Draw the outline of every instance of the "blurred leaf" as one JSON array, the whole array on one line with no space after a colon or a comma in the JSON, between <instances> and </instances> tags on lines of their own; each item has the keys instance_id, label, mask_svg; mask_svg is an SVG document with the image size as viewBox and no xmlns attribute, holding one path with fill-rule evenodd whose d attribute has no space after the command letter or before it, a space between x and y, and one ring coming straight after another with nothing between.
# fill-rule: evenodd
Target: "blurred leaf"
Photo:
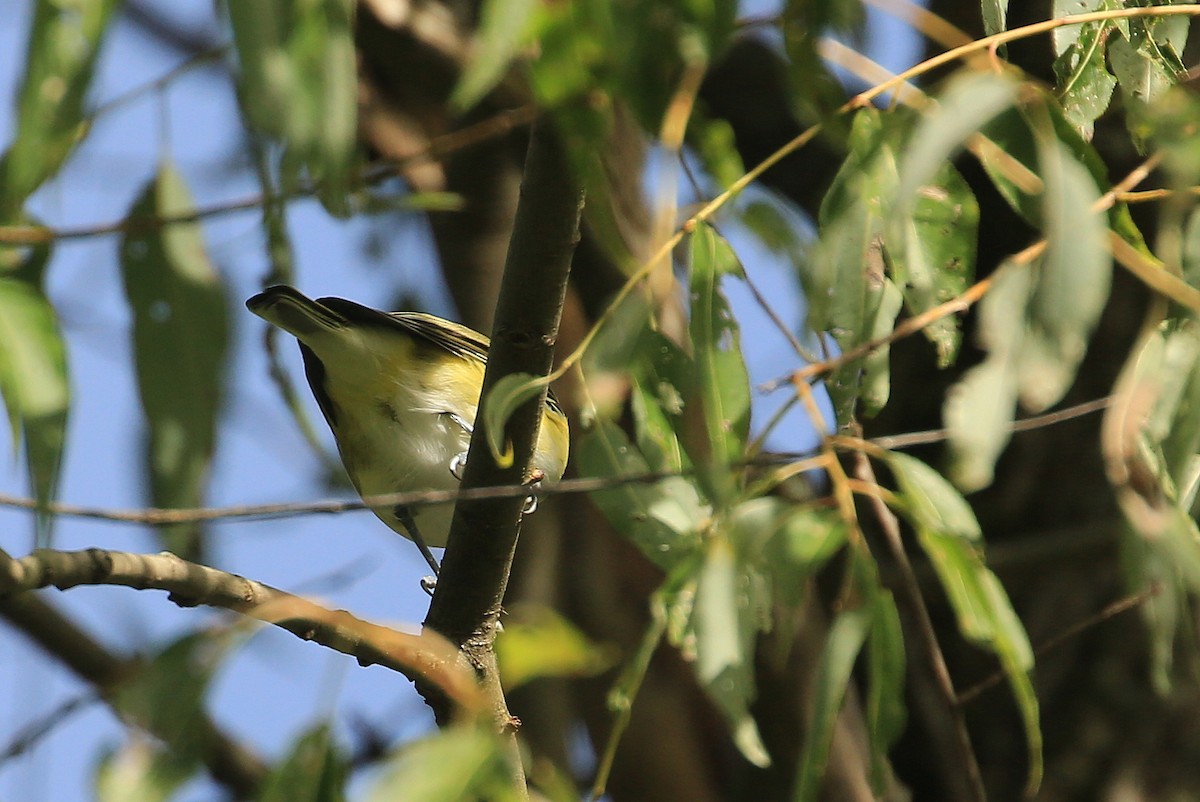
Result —
<instances>
[{"instance_id":1,"label":"blurred leaf","mask_svg":"<svg viewBox=\"0 0 1200 802\"><path fill-rule=\"evenodd\" d=\"M1069 389L1107 299L1111 282L1111 262L1107 242L1107 225L1103 216L1091 210L1099 198L1099 189L1089 174L1057 140L1048 136L1041 143L1041 159L1045 188L1042 210L1047 247L1037 269L1028 315L1028 329L1017 359L1019 394L1023 404L1032 411L1042 411L1057 402Z\"/></svg>"},{"instance_id":2,"label":"blurred leaf","mask_svg":"<svg viewBox=\"0 0 1200 802\"><path fill-rule=\"evenodd\" d=\"M306 732L295 741L289 754L275 766L260 790L256 802L342 802L346 798L344 790L348 776L349 764L336 745L329 724L319 724Z\"/></svg>"},{"instance_id":3,"label":"blurred leaf","mask_svg":"<svg viewBox=\"0 0 1200 802\"><path fill-rule=\"evenodd\" d=\"M1042 745L1037 698L1030 677L1034 657L1027 635L1000 582L983 562L980 528L969 505L940 474L915 458L894 452L887 454L887 462L897 482L902 512L916 530L921 547L930 560L957 618L959 630L965 638L989 649L997 655L1008 680L1025 727L1029 767L1027 793L1032 794L1040 783L1042 774Z\"/></svg>"},{"instance_id":4,"label":"blurred leaf","mask_svg":"<svg viewBox=\"0 0 1200 802\"><path fill-rule=\"evenodd\" d=\"M949 458L949 474L957 486L968 492L988 487L993 481L996 462L1011 438L1011 430L1017 399L1016 375L1004 358L990 358L969 370L946 394L943 409L944 424L948 432Z\"/></svg>"},{"instance_id":5,"label":"blurred leaf","mask_svg":"<svg viewBox=\"0 0 1200 802\"><path fill-rule=\"evenodd\" d=\"M893 275L909 310L918 314L962 294L974 280L979 216L978 204L969 186L952 164L946 162L929 182L918 187L910 216L898 221L900 246L890 248ZM961 342L958 317L948 316L924 328L924 334L937 347L940 367L946 367L956 359Z\"/></svg>"},{"instance_id":6,"label":"blurred leaf","mask_svg":"<svg viewBox=\"0 0 1200 802\"><path fill-rule=\"evenodd\" d=\"M322 203L331 214L348 215L347 195L355 179L358 87L353 34L353 3L349 0L261 0L250 2L226 2L240 69L239 94L244 113L254 127L283 144L282 175L285 189L292 189L301 168L317 186Z\"/></svg>"},{"instance_id":7,"label":"blurred leaf","mask_svg":"<svg viewBox=\"0 0 1200 802\"><path fill-rule=\"evenodd\" d=\"M871 596L871 622L867 645L866 723L872 746L872 785L877 794L883 795L889 770L886 758L889 751L903 731L907 716L904 703L906 659L901 621L892 594L883 588L878 588Z\"/></svg>"},{"instance_id":8,"label":"blurred leaf","mask_svg":"<svg viewBox=\"0 0 1200 802\"><path fill-rule=\"evenodd\" d=\"M50 255L48 245L27 250L0 246L0 391L6 407L14 452L24 445L26 466L30 487L38 505L35 542L40 547L49 547L51 539L51 519L47 507L56 494L65 440L70 391L65 345L54 310L41 289L42 276Z\"/></svg>"},{"instance_id":9,"label":"blurred leaf","mask_svg":"<svg viewBox=\"0 0 1200 802\"><path fill-rule=\"evenodd\" d=\"M796 802L814 802L818 799L833 737L834 729L855 662L864 644L871 622L871 611L862 607L855 607L838 612L830 627L813 682L812 707L798 764L798 771L793 797Z\"/></svg>"},{"instance_id":10,"label":"blurred leaf","mask_svg":"<svg viewBox=\"0 0 1200 802\"><path fill-rule=\"evenodd\" d=\"M172 642L140 667L136 674L125 678L111 694L116 709L143 728L165 741L176 756L196 764L209 745L212 734L205 717L204 698L214 674L228 655L232 646L239 642L240 633L225 630L220 632L202 631L187 634Z\"/></svg>"},{"instance_id":11,"label":"blurred leaf","mask_svg":"<svg viewBox=\"0 0 1200 802\"><path fill-rule=\"evenodd\" d=\"M479 21L475 34L475 39L468 62L450 98L451 107L460 112L470 108L480 101L503 77L519 48L527 44L540 3L535 0L485 0L478 11Z\"/></svg>"},{"instance_id":12,"label":"blurred leaf","mask_svg":"<svg viewBox=\"0 0 1200 802\"><path fill-rule=\"evenodd\" d=\"M1006 30L1006 23L1008 0L981 0L981 10L985 35L990 36Z\"/></svg>"},{"instance_id":13,"label":"blurred leaf","mask_svg":"<svg viewBox=\"0 0 1200 802\"><path fill-rule=\"evenodd\" d=\"M765 564L773 578L773 588L784 605L799 606L807 597L807 583L833 555L846 544L847 532L845 522L836 511L822 508L793 507L788 509L779 529L768 543Z\"/></svg>"},{"instance_id":14,"label":"blurred leaf","mask_svg":"<svg viewBox=\"0 0 1200 802\"><path fill-rule=\"evenodd\" d=\"M692 618L692 628L695 640L697 676L730 725L734 742L744 757L755 766L766 767L772 763L748 707L755 697L754 669L754 645L760 622L756 584L747 567L736 558L732 544L725 537L715 536L709 542L704 563L699 572Z\"/></svg>"},{"instance_id":15,"label":"blurred leaf","mask_svg":"<svg viewBox=\"0 0 1200 802\"><path fill-rule=\"evenodd\" d=\"M906 511L920 528L942 533L974 543L981 541L981 530L972 510L960 493L940 474L922 461L903 453L888 452L887 463L895 478L906 502Z\"/></svg>"},{"instance_id":16,"label":"blurred leaf","mask_svg":"<svg viewBox=\"0 0 1200 802\"><path fill-rule=\"evenodd\" d=\"M88 128L83 116L85 96L91 81L97 55L114 10L119 6L118 0L42 0L34 4L25 60L25 71L16 99L15 132L8 149L0 160L0 223L16 222L25 200L46 180L56 173Z\"/></svg>"},{"instance_id":17,"label":"blurred leaf","mask_svg":"<svg viewBox=\"0 0 1200 802\"><path fill-rule=\"evenodd\" d=\"M727 301L720 289L720 279L727 275L741 276L741 268L729 244L706 224L702 224L691 234L690 263L691 312L689 330L694 353L698 391L702 404L713 468L701 477L712 484L715 499L728 498L733 489L736 474L728 467L742 458L749 433L750 407L749 378L742 354L739 328ZM706 464L707 459L696 459L697 463Z\"/></svg>"},{"instance_id":18,"label":"blurred leaf","mask_svg":"<svg viewBox=\"0 0 1200 802\"><path fill-rule=\"evenodd\" d=\"M1200 150L1196 146L1196 132L1200 124L1200 98L1189 87L1177 86L1162 95L1144 112L1146 121L1150 128L1149 136L1156 151L1162 154L1163 164L1174 187L1188 187L1200 182ZM1192 286L1200 284L1200 270L1186 271ZM1200 252L1192 239L1190 251L1194 265ZM1192 213L1192 232L1196 231L1196 213Z\"/></svg>"},{"instance_id":19,"label":"blurred leaf","mask_svg":"<svg viewBox=\"0 0 1200 802\"><path fill-rule=\"evenodd\" d=\"M663 472L681 472L692 465L679 439L686 426L685 407L688 399L694 398L696 379L695 365L679 346L660 332L645 330L634 366L633 391L630 399L639 450L652 470Z\"/></svg>"},{"instance_id":20,"label":"blurred leaf","mask_svg":"<svg viewBox=\"0 0 1200 802\"><path fill-rule=\"evenodd\" d=\"M885 406L890 395L891 378L890 373L890 348L877 348L862 358L861 387L859 401L863 414L871 418ZM876 342L891 334L903 304L903 295L889 278L884 278L880 286L878 304L867 321L870 325L867 341Z\"/></svg>"},{"instance_id":21,"label":"blurred leaf","mask_svg":"<svg viewBox=\"0 0 1200 802\"><path fill-rule=\"evenodd\" d=\"M483 405L483 417L487 442L493 459L499 467L505 468L512 465L514 458L513 446L506 436L505 432L508 421L517 409L542 393L547 385L546 380L527 373L514 373L502 377L491 389Z\"/></svg>"},{"instance_id":22,"label":"blurred leaf","mask_svg":"<svg viewBox=\"0 0 1200 802\"><path fill-rule=\"evenodd\" d=\"M721 189L727 189L744 175L746 171L740 154L737 149L735 136L732 125L725 119L709 117L696 109L688 123L687 134L687 141L697 153L706 172L713 177Z\"/></svg>"},{"instance_id":23,"label":"blurred leaf","mask_svg":"<svg viewBox=\"0 0 1200 802\"><path fill-rule=\"evenodd\" d=\"M521 606L511 611L494 643L505 693L532 680L543 677L569 677L594 676L613 666L617 657L612 647L604 647L593 643L569 621L550 608Z\"/></svg>"},{"instance_id":24,"label":"blurred leaf","mask_svg":"<svg viewBox=\"0 0 1200 802\"><path fill-rule=\"evenodd\" d=\"M806 124L821 123L837 142L846 137L844 117L838 113L846 98L845 90L819 53L820 41L823 36L855 37L862 30L865 14L860 0L828 0L824 3L807 0L789 0L784 4L781 20L784 48L787 58L790 99L794 114Z\"/></svg>"},{"instance_id":25,"label":"blurred leaf","mask_svg":"<svg viewBox=\"0 0 1200 802\"><path fill-rule=\"evenodd\" d=\"M121 256L125 291L133 313L132 341L140 396L149 429L148 468L153 503L160 507L186 508L202 506L215 446L215 432L220 409L229 325L224 286L207 255L200 225L193 222L131 230L122 241ZM133 217L157 219L185 214L195 207L181 175L170 163L163 163L130 212ZM192 525L174 525L162 529L167 548L193 560L200 554L200 528Z\"/></svg>"},{"instance_id":26,"label":"blurred leaf","mask_svg":"<svg viewBox=\"0 0 1200 802\"><path fill-rule=\"evenodd\" d=\"M458 724L431 736L406 744L382 766L382 770L365 797L365 802L462 802L466 800L485 799L489 802L517 802L520 798L513 787L498 737L481 729Z\"/></svg>"},{"instance_id":27,"label":"blurred leaf","mask_svg":"<svg viewBox=\"0 0 1200 802\"><path fill-rule=\"evenodd\" d=\"M193 758L184 758L145 737L135 735L118 749L112 750L102 755L95 771L95 790L97 802L167 802L197 770L197 761Z\"/></svg>"},{"instance_id":28,"label":"blurred leaf","mask_svg":"<svg viewBox=\"0 0 1200 802\"><path fill-rule=\"evenodd\" d=\"M632 541L651 561L667 570L688 556L698 545L700 528L711 512L687 477L674 476L658 480L652 483L622 482L609 489L592 492L590 496L617 531ZM585 476L616 478L649 473L649 466L621 429L610 421L598 420L592 428L584 433L577 451L579 470Z\"/></svg>"}]
</instances>

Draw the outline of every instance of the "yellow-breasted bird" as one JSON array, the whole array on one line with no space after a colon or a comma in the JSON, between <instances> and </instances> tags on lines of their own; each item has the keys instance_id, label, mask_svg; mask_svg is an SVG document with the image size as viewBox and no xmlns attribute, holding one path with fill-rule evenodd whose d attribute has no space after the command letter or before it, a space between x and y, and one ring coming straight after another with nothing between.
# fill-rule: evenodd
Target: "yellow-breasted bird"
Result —
<instances>
[{"instance_id":1,"label":"yellow-breasted bird","mask_svg":"<svg viewBox=\"0 0 1200 802\"><path fill-rule=\"evenodd\" d=\"M291 286L272 286L245 302L251 312L298 338L309 385L334 435L345 468L359 495L366 497L411 491L456 489L476 415L490 339L468 327L428 314L413 312L383 312L337 297L310 299ZM407 506L372 505L373 512L393 530L415 541L436 574L439 566L428 548L445 546L454 504L447 503ZM530 468L551 482L561 478L568 458L569 440L567 419L551 393L543 409L539 437Z\"/></svg>"}]
</instances>

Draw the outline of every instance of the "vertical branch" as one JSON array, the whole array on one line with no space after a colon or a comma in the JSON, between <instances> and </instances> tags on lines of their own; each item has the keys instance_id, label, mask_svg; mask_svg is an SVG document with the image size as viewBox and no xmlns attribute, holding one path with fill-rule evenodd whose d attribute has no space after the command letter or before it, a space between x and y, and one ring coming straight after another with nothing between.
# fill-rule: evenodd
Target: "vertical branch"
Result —
<instances>
[{"instance_id":1,"label":"vertical branch","mask_svg":"<svg viewBox=\"0 0 1200 802\"><path fill-rule=\"evenodd\" d=\"M571 260L578 237L583 194L569 167L566 153L549 120L543 116L533 123L518 207L504 271L481 398L461 486L463 490L495 485L512 485L525 481L528 463L536 445L544 393L520 406L507 421L504 439L512 444L514 459L509 467L496 466L487 447L485 411L491 389L506 375L521 372L543 377L550 371ZM511 722L496 676L492 642L512 563L524 498L461 500L456 507L438 585L425 625L453 641L476 671L491 700L493 712L502 725ZM428 688L421 690L440 721L446 720L447 706Z\"/></svg>"}]
</instances>

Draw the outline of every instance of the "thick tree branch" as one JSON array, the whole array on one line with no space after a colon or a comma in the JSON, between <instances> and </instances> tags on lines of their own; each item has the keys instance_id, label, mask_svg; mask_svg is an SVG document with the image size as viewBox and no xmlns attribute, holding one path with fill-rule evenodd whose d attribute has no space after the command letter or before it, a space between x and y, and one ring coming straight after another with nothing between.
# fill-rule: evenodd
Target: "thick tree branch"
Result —
<instances>
[{"instance_id":1,"label":"thick tree branch","mask_svg":"<svg viewBox=\"0 0 1200 802\"><path fill-rule=\"evenodd\" d=\"M486 441L486 413L489 392L503 376L520 372L544 377L550 370L571 259L577 239L583 194L568 165L565 152L546 117L533 123L521 193L496 312L491 346L481 400L462 482L463 489L523 482L537 439L544 393L520 406L509 419L504 433L514 450L514 461L505 469L493 463ZM460 646L487 686L497 691L492 701L498 714L507 716L495 679L491 645L510 571L524 501L519 498L461 501L457 504L437 590L425 624ZM441 704L427 696L440 720L445 716Z\"/></svg>"},{"instance_id":2,"label":"thick tree branch","mask_svg":"<svg viewBox=\"0 0 1200 802\"><path fill-rule=\"evenodd\" d=\"M305 599L252 580L184 560L168 552L150 555L91 549L73 552L39 549L24 558L0 560L0 610L12 620L11 610L32 610L37 599L25 592L51 586L64 590L81 585L113 585L167 591L172 601L181 606L201 605L225 608L282 628L299 637L355 657L362 666L378 664L435 687L452 703L454 712L473 712L481 708L481 697L470 675L458 667L456 650L436 633L408 634L365 621L345 611L330 610ZM83 668L77 671L102 686L116 680L121 663L108 656L80 651ZM40 639L53 630L32 620L30 634Z\"/></svg>"},{"instance_id":3,"label":"thick tree branch","mask_svg":"<svg viewBox=\"0 0 1200 802\"><path fill-rule=\"evenodd\" d=\"M114 705L112 693L124 679L135 673L141 665L138 661L116 657L75 624L33 593L9 592L8 577L18 563L0 549L0 615L49 654L64 664L83 681L96 688L108 704ZM221 731L206 715L195 723L202 731L198 740L204 745L200 757L214 780L226 788L237 798L254 797L268 770L259 757ZM169 733L154 732L156 736L169 739ZM128 714L116 708L117 716L124 718ZM148 728L151 722L134 722Z\"/></svg>"}]
</instances>

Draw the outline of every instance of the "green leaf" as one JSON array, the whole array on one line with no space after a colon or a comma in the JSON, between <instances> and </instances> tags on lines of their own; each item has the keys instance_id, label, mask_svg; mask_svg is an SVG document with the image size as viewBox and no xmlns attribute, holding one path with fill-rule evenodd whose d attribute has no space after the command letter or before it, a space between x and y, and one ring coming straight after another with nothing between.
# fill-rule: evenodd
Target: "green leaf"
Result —
<instances>
[{"instance_id":1,"label":"green leaf","mask_svg":"<svg viewBox=\"0 0 1200 802\"><path fill-rule=\"evenodd\" d=\"M812 695L812 708L798 765L798 770L793 797L796 802L815 802L818 798L832 743L834 729L855 662L864 644L871 622L871 611L862 607L840 611L833 621L815 674Z\"/></svg>"},{"instance_id":2,"label":"green leaf","mask_svg":"<svg viewBox=\"0 0 1200 802\"><path fill-rule=\"evenodd\" d=\"M820 122L839 141L844 138L844 119L838 111L845 101L845 90L820 54L821 36L837 34L850 35L862 29L864 14L861 0L830 0L816 3L803 0L789 0L784 5L781 21L788 74L788 94L796 117L810 124Z\"/></svg>"},{"instance_id":3,"label":"green leaf","mask_svg":"<svg viewBox=\"0 0 1200 802\"><path fill-rule=\"evenodd\" d=\"M695 364L674 342L659 332L646 330L634 364L633 391L630 399L638 447L652 470L667 473L685 471L691 464L680 439L686 432L685 406L695 395Z\"/></svg>"},{"instance_id":4,"label":"green leaf","mask_svg":"<svg viewBox=\"0 0 1200 802\"><path fill-rule=\"evenodd\" d=\"M486 799L490 802L515 802L519 798L512 786L507 767L498 737L481 729L465 725L456 725L431 736L405 745L384 765L380 775L365 796L366 802L392 802L402 799L406 802L459 802L463 800Z\"/></svg>"},{"instance_id":5,"label":"green leaf","mask_svg":"<svg viewBox=\"0 0 1200 802\"><path fill-rule=\"evenodd\" d=\"M215 433L220 407L229 328L227 303L222 282L207 255L199 223L189 222L130 231L121 242L121 258L125 292L133 313L132 341L140 398L149 429L148 470L152 500L155 506L185 508L202 506L215 446ZM159 218L184 215L195 208L183 178L170 163L163 163L157 176L146 186L130 213L132 217ZM176 525L162 529L167 548L193 560L201 553L201 532L198 526Z\"/></svg>"},{"instance_id":6,"label":"green leaf","mask_svg":"<svg viewBox=\"0 0 1200 802\"><path fill-rule=\"evenodd\" d=\"M990 36L1006 30L1008 0L981 0L981 10L985 35Z\"/></svg>"},{"instance_id":7,"label":"green leaf","mask_svg":"<svg viewBox=\"0 0 1200 802\"><path fill-rule=\"evenodd\" d=\"M14 451L23 443L30 486L38 505L35 540L40 547L49 546L51 537L51 519L47 507L56 494L65 439L70 393L65 343L53 308L41 289L42 275L50 253L48 246L25 251L0 246L0 390L7 412Z\"/></svg>"},{"instance_id":8,"label":"green leaf","mask_svg":"<svg viewBox=\"0 0 1200 802\"><path fill-rule=\"evenodd\" d=\"M547 606L534 608L522 605L511 611L496 639L495 646L501 679L505 692L541 677L572 677L595 676L616 664L616 655L611 647L605 648L593 643L569 621Z\"/></svg>"},{"instance_id":9,"label":"green leaf","mask_svg":"<svg viewBox=\"0 0 1200 802\"><path fill-rule=\"evenodd\" d=\"M906 659L901 622L892 593L879 587L871 597L871 622L867 645L866 723L872 746L872 787L882 796L888 773L887 755L891 747L903 732L907 716L904 703Z\"/></svg>"},{"instance_id":10,"label":"green leaf","mask_svg":"<svg viewBox=\"0 0 1200 802\"><path fill-rule=\"evenodd\" d=\"M700 528L711 513L693 484L686 477L674 476L647 483L617 481L612 488L592 492L590 496L613 526L642 550L651 561L667 570L684 559L698 546ZM592 429L585 432L577 449L577 458L581 474L596 477L610 477L618 481L621 477L643 475L649 472L649 466L621 429L610 421L598 420Z\"/></svg>"},{"instance_id":11,"label":"green leaf","mask_svg":"<svg viewBox=\"0 0 1200 802\"><path fill-rule=\"evenodd\" d=\"M330 214L348 215L347 194L355 180L358 84L353 34L353 3L349 0L260 0L249 2L226 2L240 69L239 96L245 116L258 131L283 144L282 171L285 189L294 187L300 170L305 170L310 180L318 185L320 199Z\"/></svg>"},{"instance_id":12,"label":"green leaf","mask_svg":"<svg viewBox=\"0 0 1200 802\"><path fill-rule=\"evenodd\" d=\"M903 244L888 250L892 260L892 273L910 312L918 314L962 294L974 280L979 216L978 204L969 186L951 163L945 163L930 182L917 188L915 201L911 206L910 215L893 223L893 240ZM960 326L957 316L947 316L924 328L924 334L937 347L939 367L946 367L956 359L961 342Z\"/></svg>"},{"instance_id":13,"label":"green leaf","mask_svg":"<svg viewBox=\"0 0 1200 802\"><path fill-rule=\"evenodd\" d=\"M514 373L502 377L491 389L483 405L483 417L486 439L493 459L499 467L506 468L512 465L514 458L513 446L505 434L507 422L519 407L536 398L544 392L548 383L544 377L539 378L527 373Z\"/></svg>"},{"instance_id":14,"label":"green leaf","mask_svg":"<svg viewBox=\"0 0 1200 802\"><path fill-rule=\"evenodd\" d=\"M1054 33L1072 28L1068 47L1060 50L1054 65L1057 82L1057 93L1063 107L1063 113L1085 139L1091 139L1095 120L1109 107L1117 81L1108 71L1105 58L1107 38L1116 31L1109 23L1089 23L1081 26L1065 26ZM1060 41L1069 41L1064 34ZM1056 47L1060 40L1056 38Z\"/></svg>"},{"instance_id":15,"label":"green leaf","mask_svg":"<svg viewBox=\"0 0 1200 802\"><path fill-rule=\"evenodd\" d=\"M900 490L900 510L916 530L921 547L929 558L956 615L959 629L965 638L989 649L995 653L1008 680L1025 727L1029 769L1027 792L1031 795L1040 783L1042 772L1042 743L1037 699L1030 675L1034 657L1027 635L1000 582L984 563L979 525L970 507L945 479L919 460L900 453L888 453L887 460Z\"/></svg>"},{"instance_id":16,"label":"green leaf","mask_svg":"<svg viewBox=\"0 0 1200 802\"><path fill-rule=\"evenodd\" d=\"M1017 358L1019 394L1023 404L1032 411L1042 411L1060 400L1069 388L1086 351L1087 344L1108 298L1111 281L1111 263L1107 243L1107 225L1103 216L1090 210L1099 197L1098 187L1089 174L1055 138L1047 136L1041 141L1041 159L1045 188L1042 210L1047 247L1038 267L1028 313L1029 328Z\"/></svg>"},{"instance_id":17,"label":"green leaf","mask_svg":"<svg viewBox=\"0 0 1200 802\"><path fill-rule=\"evenodd\" d=\"M479 21L470 58L450 98L451 107L461 112L475 105L501 80L519 49L527 44L534 29L540 3L535 0L485 0L479 11Z\"/></svg>"},{"instance_id":18,"label":"green leaf","mask_svg":"<svg viewBox=\"0 0 1200 802\"><path fill-rule=\"evenodd\" d=\"M60 0L51 3L44 0L34 4L25 62L25 71L16 100L15 133L9 148L0 161L0 223L16 222L25 200L46 180L56 173L87 129L84 113L84 101L94 70L96 58L113 13L119 4L116 0Z\"/></svg>"},{"instance_id":19,"label":"green leaf","mask_svg":"<svg viewBox=\"0 0 1200 802\"><path fill-rule=\"evenodd\" d=\"M947 392L943 408L943 420L948 433L949 459L949 475L957 486L968 492L988 487L993 481L995 464L1010 440L1017 399L1016 376L1005 359L990 358L970 370Z\"/></svg>"},{"instance_id":20,"label":"green leaf","mask_svg":"<svg viewBox=\"0 0 1200 802\"><path fill-rule=\"evenodd\" d=\"M766 767L772 763L748 708L755 695L754 672L754 646L760 619L753 577L747 575L747 566L738 561L731 543L722 536L711 538L698 578L692 620L696 658L696 672L700 681L730 725L735 743L745 758L755 766Z\"/></svg>"},{"instance_id":21,"label":"green leaf","mask_svg":"<svg viewBox=\"0 0 1200 802\"><path fill-rule=\"evenodd\" d=\"M749 434L750 402L749 376L742 355L739 328L719 285L722 277L728 275L741 276L741 268L730 246L706 224L700 224L691 236L691 313L689 331L693 347L698 389L703 409L713 470L706 473L718 499L732 491L733 474L728 466L742 458ZM696 459L702 464L709 460Z\"/></svg>"},{"instance_id":22,"label":"green leaf","mask_svg":"<svg viewBox=\"0 0 1200 802\"><path fill-rule=\"evenodd\" d=\"M349 766L347 759L336 746L329 724L319 724L298 738L287 756L275 766L260 790L256 802L342 802L346 799L344 791L348 776Z\"/></svg>"},{"instance_id":23,"label":"green leaf","mask_svg":"<svg viewBox=\"0 0 1200 802\"><path fill-rule=\"evenodd\" d=\"M183 784L196 773L198 763L194 758L182 758L173 751L143 736L135 736L119 748L109 751L101 757L95 771L95 790L97 802L164 802L173 797Z\"/></svg>"},{"instance_id":24,"label":"green leaf","mask_svg":"<svg viewBox=\"0 0 1200 802\"><path fill-rule=\"evenodd\" d=\"M847 532L845 522L835 510L792 507L767 545L765 567L773 577L772 586L784 605L799 606L807 597L807 583L833 555L846 544Z\"/></svg>"},{"instance_id":25,"label":"green leaf","mask_svg":"<svg viewBox=\"0 0 1200 802\"><path fill-rule=\"evenodd\" d=\"M974 543L981 540L981 530L972 509L959 492L939 473L923 462L906 454L891 451L887 456L887 463L895 478L906 503L906 511L919 527L953 536Z\"/></svg>"}]
</instances>

